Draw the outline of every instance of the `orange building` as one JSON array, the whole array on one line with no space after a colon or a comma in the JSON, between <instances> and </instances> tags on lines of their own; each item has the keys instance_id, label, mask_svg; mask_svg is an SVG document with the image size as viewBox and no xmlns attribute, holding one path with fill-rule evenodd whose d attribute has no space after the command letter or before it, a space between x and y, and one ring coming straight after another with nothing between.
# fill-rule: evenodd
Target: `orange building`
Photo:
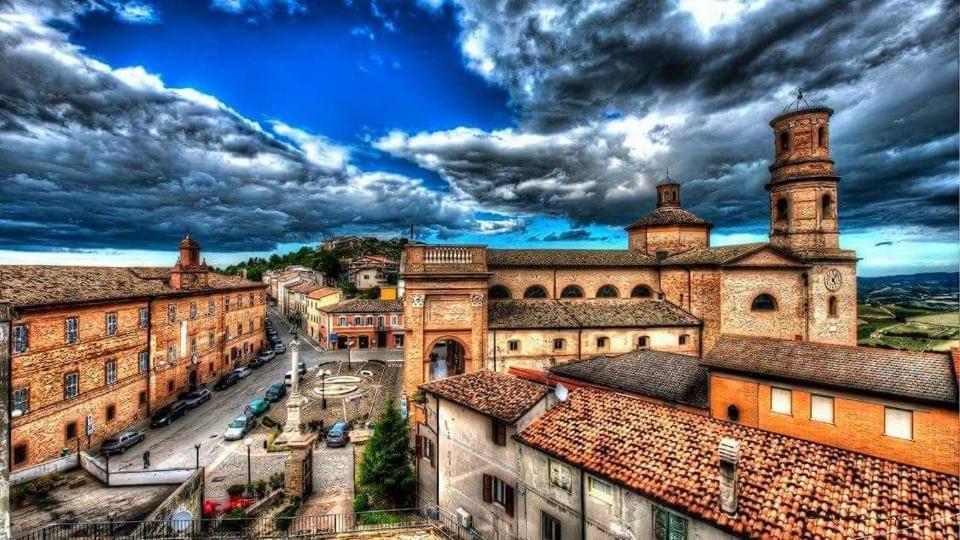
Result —
<instances>
[{"instance_id":1,"label":"orange building","mask_svg":"<svg viewBox=\"0 0 960 540\"><path fill-rule=\"evenodd\" d=\"M155 409L175 400L180 393L203 386L256 354L264 345L263 321L266 309L266 285L213 272L200 258L200 245L187 236L180 244L180 257L173 268L144 268L0 265L0 298L9 302L14 311L11 326L11 408L18 412L12 423L10 470L18 470L57 457L64 448L74 451L97 446L104 438L144 420Z\"/></svg>"}]
</instances>

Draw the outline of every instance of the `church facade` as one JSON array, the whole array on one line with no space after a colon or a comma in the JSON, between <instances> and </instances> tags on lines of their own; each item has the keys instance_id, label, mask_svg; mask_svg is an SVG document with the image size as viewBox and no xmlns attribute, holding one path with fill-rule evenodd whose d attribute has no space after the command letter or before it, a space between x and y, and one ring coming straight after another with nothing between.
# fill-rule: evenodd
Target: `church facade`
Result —
<instances>
[{"instance_id":1,"label":"church facade","mask_svg":"<svg viewBox=\"0 0 960 540\"><path fill-rule=\"evenodd\" d=\"M407 246L400 269L405 288L404 313L406 324L404 390L410 395L424 382L484 368L502 372L514 367L541 369L583 358L647 348L703 357L725 333L851 346L856 344L856 253L839 248L837 177L829 146L830 108L797 104L771 120L775 151L768 184L770 219L769 242L712 247L711 224L682 207L681 185L668 179L657 187L657 207L626 228L625 250L494 249L476 245L415 245Z\"/></svg>"}]
</instances>

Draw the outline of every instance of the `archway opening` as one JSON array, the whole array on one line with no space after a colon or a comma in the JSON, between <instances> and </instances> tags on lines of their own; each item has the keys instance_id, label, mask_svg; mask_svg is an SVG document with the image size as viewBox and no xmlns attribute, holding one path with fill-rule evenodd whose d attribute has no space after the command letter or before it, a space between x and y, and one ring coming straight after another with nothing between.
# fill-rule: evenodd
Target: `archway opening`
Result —
<instances>
[{"instance_id":1,"label":"archway opening","mask_svg":"<svg viewBox=\"0 0 960 540\"><path fill-rule=\"evenodd\" d=\"M488 294L489 298L494 300L501 299L510 299L512 296L509 289L502 285L493 285L489 290Z\"/></svg>"},{"instance_id":2,"label":"archway opening","mask_svg":"<svg viewBox=\"0 0 960 540\"><path fill-rule=\"evenodd\" d=\"M466 354L463 346L457 341L453 339L441 339L434 344L428 357L429 361L429 380L436 380L455 375L463 374L465 369Z\"/></svg>"},{"instance_id":3,"label":"archway opening","mask_svg":"<svg viewBox=\"0 0 960 540\"><path fill-rule=\"evenodd\" d=\"M562 298L584 298L584 293L582 288L576 285L568 285L562 290L561 295Z\"/></svg>"},{"instance_id":4,"label":"archway opening","mask_svg":"<svg viewBox=\"0 0 960 540\"><path fill-rule=\"evenodd\" d=\"M636 298L647 298L652 297L652 292L650 288L645 285L636 285L631 292L631 297Z\"/></svg>"},{"instance_id":5,"label":"archway opening","mask_svg":"<svg viewBox=\"0 0 960 540\"><path fill-rule=\"evenodd\" d=\"M524 293L524 299L544 299L548 297L548 294L545 288L539 285L533 285L526 289Z\"/></svg>"}]
</instances>

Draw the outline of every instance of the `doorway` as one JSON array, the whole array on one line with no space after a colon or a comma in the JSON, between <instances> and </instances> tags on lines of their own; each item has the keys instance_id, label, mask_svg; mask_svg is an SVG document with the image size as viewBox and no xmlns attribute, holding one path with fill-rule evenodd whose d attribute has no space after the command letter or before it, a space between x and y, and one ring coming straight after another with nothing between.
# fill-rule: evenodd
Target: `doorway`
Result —
<instances>
[{"instance_id":1,"label":"doorway","mask_svg":"<svg viewBox=\"0 0 960 540\"><path fill-rule=\"evenodd\" d=\"M386 331L378 331L376 338L376 344L377 348L387 348L387 335Z\"/></svg>"},{"instance_id":2,"label":"doorway","mask_svg":"<svg viewBox=\"0 0 960 540\"><path fill-rule=\"evenodd\" d=\"M464 373L465 365L465 352L464 348L458 341L451 339L446 339L436 342L431 351L429 357L429 380L435 380L442 379L447 377Z\"/></svg>"}]
</instances>

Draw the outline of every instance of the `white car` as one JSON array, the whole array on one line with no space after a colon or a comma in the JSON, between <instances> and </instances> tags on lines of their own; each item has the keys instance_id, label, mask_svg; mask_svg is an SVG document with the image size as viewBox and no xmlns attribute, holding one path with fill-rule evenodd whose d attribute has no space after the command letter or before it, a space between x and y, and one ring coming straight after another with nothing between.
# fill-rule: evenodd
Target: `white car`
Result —
<instances>
[{"instance_id":1,"label":"white car","mask_svg":"<svg viewBox=\"0 0 960 540\"><path fill-rule=\"evenodd\" d=\"M250 375L252 371L249 367L238 367L234 371L238 378L243 379Z\"/></svg>"},{"instance_id":2,"label":"white car","mask_svg":"<svg viewBox=\"0 0 960 540\"><path fill-rule=\"evenodd\" d=\"M242 415L233 420L228 426L228 428L224 435L225 440L239 440L243 438L245 434L255 426L256 422L255 416Z\"/></svg>"}]
</instances>

